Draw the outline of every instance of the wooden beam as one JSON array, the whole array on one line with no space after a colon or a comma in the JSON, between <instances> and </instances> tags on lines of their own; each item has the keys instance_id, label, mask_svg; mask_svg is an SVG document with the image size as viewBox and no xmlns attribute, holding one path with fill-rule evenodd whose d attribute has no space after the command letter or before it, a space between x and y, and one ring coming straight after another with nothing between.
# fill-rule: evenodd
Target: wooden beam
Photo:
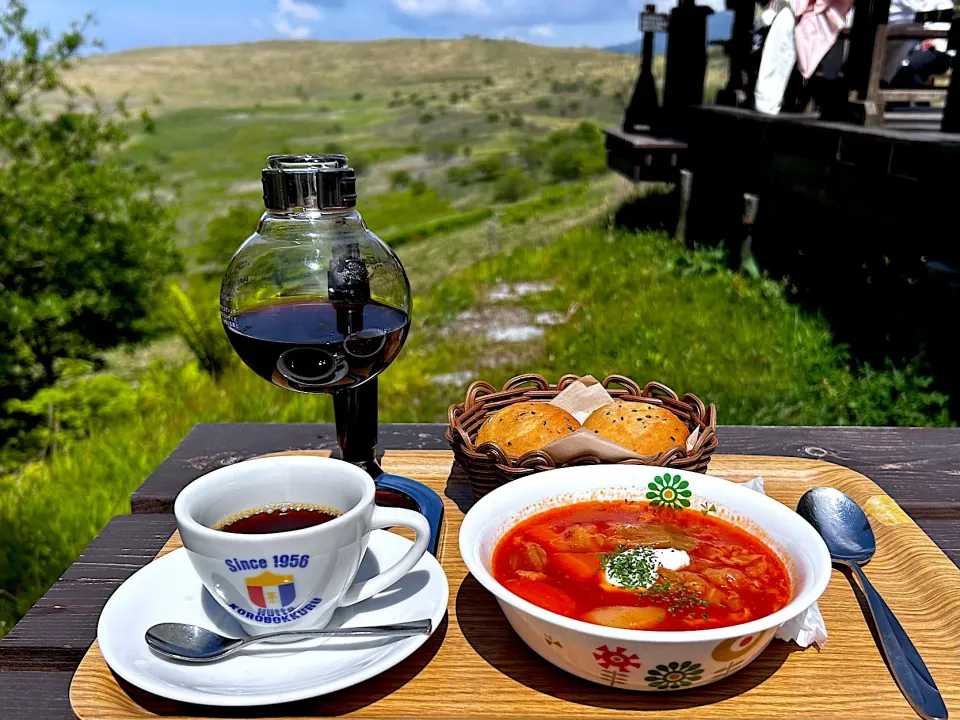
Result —
<instances>
[{"instance_id":1,"label":"wooden beam","mask_svg":"<svg viewBox=\"0 0 960 720\"><path fill-rule=\"evenodd\" d=\"M942 132L953 133L960 133L960 50L953 56L951 78L946 100L941 128ZM955 9L950 30L949 47L957 51L960 46L960 9Z\"/></svg>"},{"instance_id":2,"label":"wooden beam","mask_svg":"<svg viewBox=\"0 0 960 720\"><path fill-rule=\"evenodd\" d=\"M876 94L881 104L887 102L900 102L943 101L948 88L942 87L932 87L934 88L912 89L894 89L896 90L882 89L878 90Z\"/></svg>"},{"instance_id":3,"label":"wooden beam","mask_svg":"<svg viewBox=\"0 0 960 720\"><path fill-rule=\"evenodd\" d=\"M748 83L745 76L746 67L751 48L753 31L755 0L727 0L726 7L734 10L734 19L730 40L723 43L729 62L728 81L726 87L717 93L716 104L741 107L748 105Z\"/></svg>"}]
</instances>

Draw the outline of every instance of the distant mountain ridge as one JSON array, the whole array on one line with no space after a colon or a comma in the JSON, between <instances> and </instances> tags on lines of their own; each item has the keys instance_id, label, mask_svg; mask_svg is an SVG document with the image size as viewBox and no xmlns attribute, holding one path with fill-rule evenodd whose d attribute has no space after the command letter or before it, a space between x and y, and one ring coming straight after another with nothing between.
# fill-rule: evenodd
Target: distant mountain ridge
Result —
<instances>
[{"instance_id":1,"label":"distant mountain ridge","mask_svg":"<svg viewBox=\"0 0 960 720\"><path fill-rule=\"evenodd\" d=\"M707 36L709 41L729 38L731 33L733 21L733 13L728 11L717 13L708 17ZM604 47L603 49L610 52L625 54L638 55L642 50L642 37L638 37L636 40ZM655 38L654 49L655 54L663 54L666 50L667 34L657 34Z\"/></svg>"}]
</instances>

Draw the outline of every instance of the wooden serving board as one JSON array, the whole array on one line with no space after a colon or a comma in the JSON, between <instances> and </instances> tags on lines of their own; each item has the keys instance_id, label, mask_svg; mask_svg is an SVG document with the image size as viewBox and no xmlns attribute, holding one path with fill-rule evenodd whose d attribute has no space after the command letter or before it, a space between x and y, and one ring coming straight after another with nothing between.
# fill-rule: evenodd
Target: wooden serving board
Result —
<instances>
[{"instance_id":1,"label":"wooden serving board","mask_svg":"<svg viewBox=\"0 0 960 720\"><path fill-rule=\"evenodd\" d=\"M647 693L608 688L571 676L544 661L517 638L503 616L495 599L469 576L457 550L458 530L472 499L467 477L457 467L451 471L452 453L444 451L387 451L383 469L427 483L443 496L447 517L439 554L451 586L447 620L417 653L384 674L338 693L287 705L240 709L224 709L187 705L158 698L118 681L106 665L95 642L74 677L69 696L76 714L84 720L152 717L312 717L328 715L439 717L548 717L652 715L659 717L818 718L910 718L916 716L895 685L880 655L853 587L837 569L819 604L831 636L822 652L777 640L751 665L723 681L685 692ZM857 472L822 461L773 457L717 455L710 464L710 474L741 482L762 474L768 494L792 508L806 489L831 485L849 494L867 510L878 541L878 554L865 570L920 650L952 713L960 715L960 571L878 486ZM181 547L176 533L160 553Z\"/></svg>"}]
</instances>

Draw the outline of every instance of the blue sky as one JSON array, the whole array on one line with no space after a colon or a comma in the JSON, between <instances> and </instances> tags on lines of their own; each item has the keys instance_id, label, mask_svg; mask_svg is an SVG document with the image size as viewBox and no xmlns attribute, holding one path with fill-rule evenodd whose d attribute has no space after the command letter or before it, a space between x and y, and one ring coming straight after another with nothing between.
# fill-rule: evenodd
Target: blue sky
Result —
<instances>
[{"instance_id":1,"label":"blue sky","mask_svg":"<svg viewBox=\"0 0 960 720\"><path fill-rule=\"evenodd\" d=\"M147 46L246 42L271 39L325 39L356 40L401 37L459 37L467 33L491 37L510 37L528 42L561 46L603 46L637 40L637 12L647 0L27 0L32 22L60 29L91 11L98 23L92 34L105 42L107 52ZM674 3L658 0L666 8Z\"/></svg>"}]
</instances>

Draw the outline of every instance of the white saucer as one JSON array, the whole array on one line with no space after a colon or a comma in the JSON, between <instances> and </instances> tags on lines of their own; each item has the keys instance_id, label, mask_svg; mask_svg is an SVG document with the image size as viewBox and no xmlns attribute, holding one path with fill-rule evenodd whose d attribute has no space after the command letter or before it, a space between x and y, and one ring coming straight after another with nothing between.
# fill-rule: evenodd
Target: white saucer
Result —
<instances>
[{"instance_id":1,"label":"white saucer","mask_svg":"<svg viewBox=\"0 0 960 720\"><path fill-rule=\"evenodd\" d=\"M426 641L427 636L391 639L313 639L280 646L268 643L254 645L222 661L198 666L166 660L149 650L143 635L149 627L162 621L198 624L236 638L244 635L238 624L211 597L197 577L184 550L179 549L151 563L129 578L107 601L98 623L98 645L109 667L123 679L144 690L166 698L193 703L222 706L250 706L293 701L325 694L365 681L404 660ZM329 627L378 625L430 618L436 630L446 612L449 592L447 579L438 561L428 552L413 570L388 590L364 602L337 611ZM374 530L356 579L365 580L397 561L413 543L387 531Z\"/></svg>"}]
</instances>

